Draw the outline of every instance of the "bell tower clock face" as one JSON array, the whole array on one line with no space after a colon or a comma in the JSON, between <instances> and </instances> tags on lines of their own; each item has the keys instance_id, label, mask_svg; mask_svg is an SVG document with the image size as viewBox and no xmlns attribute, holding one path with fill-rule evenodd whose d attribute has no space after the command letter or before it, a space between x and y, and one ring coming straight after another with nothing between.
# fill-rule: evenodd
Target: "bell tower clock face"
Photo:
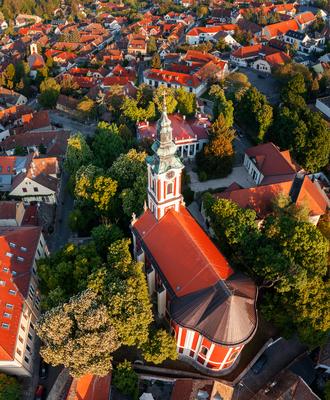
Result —
<instances>
[{"instance_id":1,"label":"bell tower clock face","mask_svg":"<svg viewBox=\"0 0 330 400\"><path fill-rule=\"evenodd\" d=\"M166 178L168 179L172 179L175 175L174 171L170 171L166 174Z\"/></svg>"}]
</instances>

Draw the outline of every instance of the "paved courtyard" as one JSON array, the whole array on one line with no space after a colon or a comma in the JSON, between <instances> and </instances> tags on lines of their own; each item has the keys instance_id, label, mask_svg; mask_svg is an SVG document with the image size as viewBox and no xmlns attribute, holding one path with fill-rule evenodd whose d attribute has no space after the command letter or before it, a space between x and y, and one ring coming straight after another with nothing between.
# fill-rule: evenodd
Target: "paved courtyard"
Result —
<instances>
[{"instance_id":1,"label":"paved courtyard","mask_svg":"<svg viewBox=\"0 0 330 400\"><path fill-rule=\"evenodd\" d=\"M204 182L200 182L196 173L191 170L187 171L190 176L191 181L190 188L195 192L202 192L206 191L210 189L225 188L229 186L236 181L240 185L245 188L255 186L255 183L244 167L243 165L238 167L234 167L232 173L227 176L228 177L217 179L209 180Z\"/></svg>"}]
</instances>

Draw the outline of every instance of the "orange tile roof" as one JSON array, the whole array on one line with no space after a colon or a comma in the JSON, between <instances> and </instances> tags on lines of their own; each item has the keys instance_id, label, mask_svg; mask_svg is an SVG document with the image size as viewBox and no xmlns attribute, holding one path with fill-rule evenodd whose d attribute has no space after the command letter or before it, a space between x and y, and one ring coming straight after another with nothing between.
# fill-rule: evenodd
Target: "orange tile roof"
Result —
<instances>
[{"instance_id":1,"label":"orange tile roof","mask_svg":"<svg viewBox=\"0 0 330 400\"><path fill-rule=\"evenodd\" d=\"M285 53L281 51L279 51L279 52L265 56L264 59L272 66L277 66L285 64L291 61L291 57Z\"/></svg>"},{"instance_id":2,"label":"orange tile roof","mask_svg":"<svg viewBox=\"0 0 330 400\"><path fill-rule=\"evenodd\" d=\"M0 286L0 323L9 323L9 328L5 329L0 326L0 361L13 359L15 349L18 327L25 296L27 296L34 258L39 241L42 228L34 227L0 228L0 229L0 280L6 283ZM11 314L11 319L4 316L5 312ZM10 294L8 290L14 290L17 294ZM6 304L13 304L13 308L9 309ZM26 247L26 252L21 249Z\"/></svg>"},{"instance_id":3,"label":"orange tile roof","mask_svg":"<svg viewBox=\"0 0 330 400\"><path fill-rule=\"evenodd\" d=\"M222 24L217 26L203 27L197 27L190 30L187 34L187 36L198 36L202 33L206 33L210 34L215 33L213 34L223 31L233 31L237 29L237 25L233 24Z\"/></svg>"},{"instance_id":4,"label":"orange tile roof","mask_svg":"<svg viewBox=\"0 0 330 400\"><path fill-rule=\"evenodd\" d=\"M107 400L109 399L111 383L111 376L110 374L103 377L87 374L78 379L74 379L70 388L69 392L67 396L67 400Z\"/></svg>"},{"instance_id":5,"label":"orange tile roof","mask_svg":"<svg viewBox=\"0 0 330 400\"><path fill-rule=\"evenodd\" d=\"M271 211L272 201L277 195L281 193L289 195L292 184L292 180L284 182L260 186L249 188L236 188L231 189L229 188L223 192L215 194L215 198L222 198L230 200L234 202L238 205L243 208L249 208L254 209L259 217L264 217Z\"/></svg>"},{"instance_id":6,"label":"orange tile roof","mask_svg":"<svg viewBox=\"0 0 330 400\"><path fill-rule=\"evenodd\" d=\"M263 29L263 34L266 34L265 31L268 32L268 37L272 38L277 37L277 36L286 34L289 30L298 31L299 29L298 23L293 19L290 20L281 22L265 26Z\"/></svg>"},{"instance_id":7,"label":"orange tile roof","mask_svg":"<svg viewBox=\"0 0 330 400\"><path fill-rule=\"evenodd\" d=\"M183 86L194 87L198 87L202 82L196 76L182 73L179 73L167 70L155 69L145 70L145 75L148 79L152 79L160 82L169 83L173 83L178 84Z\"/></svg>"},{"instance_id":8,"label":"orange tile roof","mask_svg":"<svg viewBox=\"0 0 330 400\"><path fill-rule=\"evenodd\" d=\"M232 55L237 58L243 58L257 56L260 52L262 49L263 45L261 44L257 44L255 45L247 46L243 46L232 52Z\"/></svg>"},{"instance_id":9,"label":"orange tile roof","mask_svg":"<svg viewBox=\"0 0 330 400\"><path fill-rule=\"evenodd\" d=\"M172 210L168 211L162 219L157 221L149 209L140 217L133 227L134 231L138 232L144 243L155 260L169 286L175 295L179 297L210 287L220 280L225 280L234 273L226 260L203 230L189 213L185 207L181 207L180 212L176 212Z\"/></svg>"},{"instance_id":10,"label":"orange tile roof","mask_svg":"<svg viewBox=\"0 0 330 400\"><path fill-rule=\"evenodd\" d=\"M14 174L13 169L15 167L16 161L17 156L0 156L0 175L3 174L5 175L10 174Z\"/></svg>"},{"instance_id":11,"label":"orange tile roof","mask_svg":"<svg viewBox=\"0 0 330 400\"><path fill-rule=\"evenodd\" d=\"M322 194L322 190L317 183L313 183L309 177L305 175L303 183L296 201L296 204L301 206L306 205L309 209L311 215L323 215L326 211L329 206L329 200L323 192Z\"/></svg>"},{"instance_id":12,"label":"orange tile roof","mask_svg":"<svg viewBox=\"0 0 330 400\"><path fill-rule=\"evenodd\" d=\"M295 20L300 24L305 24L312 21L316 20L316 16L311 12L309 11L307 11L295 16Z\"/></svg>"}]
</instances>

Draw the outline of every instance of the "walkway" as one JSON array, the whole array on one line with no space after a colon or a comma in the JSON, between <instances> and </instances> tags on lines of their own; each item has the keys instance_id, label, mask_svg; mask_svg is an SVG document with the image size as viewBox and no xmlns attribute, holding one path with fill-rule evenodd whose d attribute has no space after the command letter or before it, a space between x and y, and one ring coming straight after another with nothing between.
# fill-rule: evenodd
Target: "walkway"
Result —
<instances>
[{"instance_id":1,"label":"walkway","mask_svg":"<svg viewBox=\"0 0 330 400\"><path fill-rule=\"evenodd\" d=\"M255 183L252 178L247 172L243 166L238 167L234 167L232 172L227 177L218 179L208 180L210 181L200 182L196 173L192 171L187 168L187 172L190 176L191 181L190 188L195 192L202 192L206 191L210 189L215 189L226 188L232 184L232 183L236 182L240 185L245 188L255 186Z\"/></svg>"}]
</instances>

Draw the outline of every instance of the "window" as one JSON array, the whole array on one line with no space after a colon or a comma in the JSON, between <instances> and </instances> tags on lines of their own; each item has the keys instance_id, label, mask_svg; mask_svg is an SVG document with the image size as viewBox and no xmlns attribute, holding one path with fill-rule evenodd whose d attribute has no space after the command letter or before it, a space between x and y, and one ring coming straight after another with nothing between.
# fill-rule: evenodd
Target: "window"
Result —
<instances>
[{"instance_id":1,"label":"window","mask_svg":"<svg viewBox=\"0 0 330 400\"><path fill-rule=\"evenodd\" d=\"M7 273L8 271L9 273L9 268L5 267L4 266L3 271Z\"/></svg>"},{"instance_id":2,"label":"window","mask_svg":"<svg viewBox=\"0 0 330 400\"><path fill-rule=\"evenodd\" d=\"M24 325L22 323L21 325L21 329L25 332L26 329Z\"/></svg>"},{"instance_id":3,"label":"window","mask_svg":"<svg viewBox=\"0 0 330 400\"><path fill-rule=\"evenodd\" d=\"M24 260L24 258L19 256L17 258L18 261L23 262Z\"/></svg>"},{"instance_id":4,"label":"window","mask_svg":"<svg viewBox=\"0 0 330 400\"><path fill-rule=\"evenodd\" d=\"M16 295L16 291L12 289L10 289L9 292L9 294L14 295Z\"/></svg>"},{"instance_id":5,"label":"window","mask_svg":"<svg viewBox=\"0 0 330 400\"><path fill-rule=\"evenodd\" d=\"M23 339L20 335L19 338L19 340L22 344L24 340Z\"/></svg>"},{"instance_id":6,"label":"window","mask_svg":"<svg viewBox=\"0 0 330 400\"><path fill-rule=\"evenodd\" d=\"M2 328L5 329L9 329L9 326L11 326L7 323L2 323Z\"/></svg>"},{"instance_id":7,"label":"window","mask_svg":"<svg viewBox=\"0 0 330 400\"><path fill-rule=\"evenodd\" d=\"M34 266L32 269L34 275L36 275L36 270Z\"/></svg>"},{"instance_id":8,"label":"window","mask_svg":"<svg viewBox=\"0 0 330 400\"><path fill-rule=\"evenodd\" d=\"M27 188L22 188L22 190L25 194L27 192Z\"/></svg>"},{"instance_id":9,"label":"window","mask_svg":"<svg viewBox=\"0 0 330 400\"><path fill-rule=\"evenodd\" d=\"M15 276L17 275L17 272L14 270L12 270L12 275Z\"/></svg>"},{"instance_id":10,"label":"window","mask_svg":"<svg viewBox=\"0 0 330 400\"><path fill-rule=\"evenodd\" d=\"M10 172L10 168L12 167L8 166L7 169L8 172Z\"/></svg>"},{"instance_id":11,"label":"window","mask_svg":"<svg viewBox=\"0 0 330 400\"><path fill-rule=\"evenodd\" d=\"M16 244L12 242L9 243L10 247L15 248L16 246Z\"/></svg>"},{"instance_id":12,"label":"window","mask_svg":"<svg viewBox=\"0 0 330 400\"><path fill-rule=\"evenodd\" d=\"M40 256L41 255L39 249L37 249L37 253L40 258Z\"/></svg>"},{"instance_id":13,"label":"window","mask_svg":"<svg viewBox=\"0 0 330 400\"><path fill-rule=\"evenodd\" d=\"M19 354L21 356L22 355L22 351L19 349L16 350L17 354Z\"/></svg>"},{"instance_id":14,"label":"window","mask_svg":"<svg viewBox=\"0 0 330 400\"><path fill-rule=\"evenodd\" d=\"M31 347L28 345L26 345L26 349L31 353Z\"/></svg>"},{"instance_id":15,"label":"window","mask_svg":"<svg viewBox=\"0 0 330 400\"><path fill-rule=\"evenodd\" d=\"M7 252L6 255L7 256L11 258L12 256L13 258L13 254L9 252Z\"/></svg>"},{"instance_id":16,"label":"window","mask_svg":"<svg viewBox=\"0 0 330 400\"><path fill-rule=\"evenodd\" d=\"M22 252L26 252L27 250L27 248L22 246L21 248L20 248Z\"/></svg>"},{"instance_id":17,"label":"window","mask_svg":"<svg viewBox=\"0 0 330 400\"><path fill-rule=\"evenodd\" d=\"M3 316L6 318L11 318L12 316L12 314L5 312L4 311Z\"/></svg>"},{"instance_id":18,"label":"window","mask_svg":"<svg viewBox=\"0 0 330 400\"><path fill-rule=\"evenodd\" d=\"M26 355L24 358L24 359L26 363L29 363L29 359Z\"/></svg>"},{"instance_id":19,"label":"window","mask_svg":"<svg viewBox=\"0 0 330 400\"><path fill-rule=\"evenodd\" d=\"M5 286L6 282L2 280L0 280L0 286Z\"/></svg>"},{"instance_id":20,"label":"window","mask_svg":"<svg viewBox=\"0 0 330 400\"><path fill-rule=\"evenodd\" d=\"M240 349L239 349L232 351L232 352L226 362L227 363L229 363L233 361L237 356L240 352Z\"/></svg>"},{"instance_id":21,"label":"window","mask_svg":"<svg viewBox=\"0 0 330 400\"><path fill-rule=\"evenodd\" d=\"M34 191L34 192L38 192L38 187L33 187Z\"/></svg>"},{"instance_id":22,"label":"window","mask_svg":"<svg viewBox=\"0 0 330 400\"><path fill-rule=\"evenodd\" d=\"M8 303L6 303L6 308L11 309L15 308L14 307L12 304Z\"/></svg>"},{"instance_id":23,"label":"window","mask_svg":"<svg viewBox=\"0 0 330 400\"><path fill-rule=\"evenodd\" d=\"M168 195L173 193L173 183L169 183L167 186L167 193Z\"/></svg>"},{"instance_id":24,"label":"window","mask_svg":"<svg viewBox=\"0 0 330 400\"><path fill-rule=\"evenodd\" d=\"M34 329L34 325L31 321L30 326L30 327L33 331Z\"/></svg>"},{"instance_id":25,"label":"window","mask_svg":"<svg viewBox=\"0 0 330 400\"><path fill-rule=\"evenodd\" d=\"M209 350L207 347L203 346L201 350L201 354L205 356L206 356Z\"/></svg>"},{"instance_id":26,"label":"window","mask_svg":"<svg viewBox=\"0 0 330 400\"><path fill-rule=\"evenodd\" d=\"M32 336L29 332L28 334L28 338L32 341Z\"/></svg>"}]
</instances>

